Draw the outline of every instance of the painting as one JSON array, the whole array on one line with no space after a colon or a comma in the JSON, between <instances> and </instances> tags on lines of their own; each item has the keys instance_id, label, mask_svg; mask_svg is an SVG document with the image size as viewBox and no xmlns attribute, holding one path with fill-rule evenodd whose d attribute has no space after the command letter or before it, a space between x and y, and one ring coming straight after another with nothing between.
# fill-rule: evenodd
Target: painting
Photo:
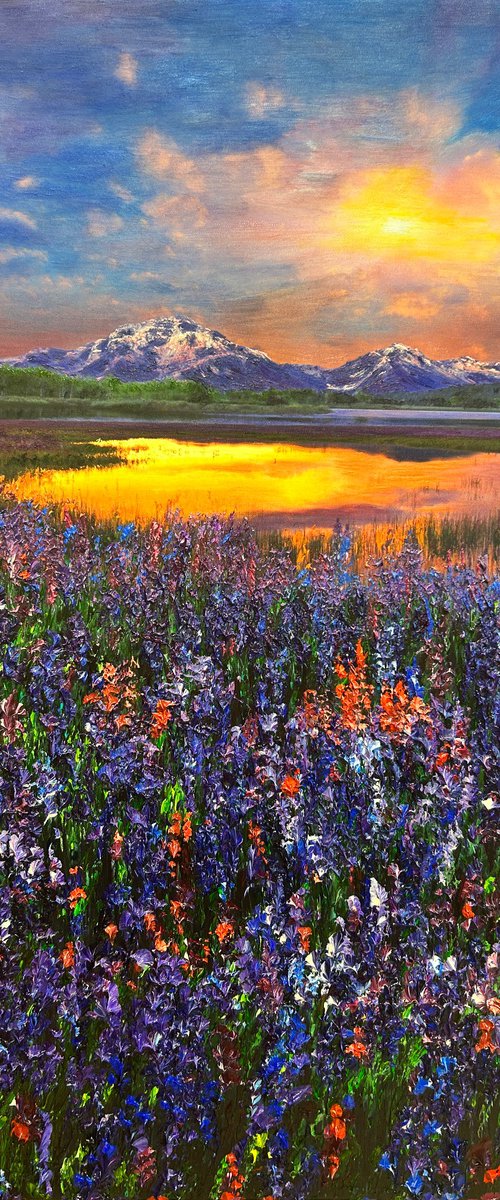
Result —
<instances>
[{"instance_id":1,"label":"painting","mask_svg":"<svg viewBox=\"0 0 500 1200\"><path fill-rule=\"evenodd\" d=\"M492 0L104 0L1 0L0 19L0 1200L496 1200L500 1199L498 857L500 289L499 8Z\"/></svg>"}]
</instances>

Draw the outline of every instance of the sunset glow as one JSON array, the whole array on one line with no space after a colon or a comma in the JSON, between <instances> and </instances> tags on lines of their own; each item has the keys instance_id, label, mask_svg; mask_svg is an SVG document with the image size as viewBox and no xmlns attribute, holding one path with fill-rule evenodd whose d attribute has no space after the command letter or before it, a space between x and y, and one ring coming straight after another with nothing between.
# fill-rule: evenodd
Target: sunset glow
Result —
<instances>
[{"instance_id":1,"label":"sunset glow","mask_svg":"<svg viewBox=\"0 0 500 1200\"><path fill-rule=\"evenodd\" d=\"M367 174L359 184L352 187L338 209L338 226L345 246L356 252L402 257L410 264L422 258L439 261L444 267L462 264L487 262L500 248L500 233L481 215L473 216L440 199L438 189L428 172L418 167L397 168Z\"/></svg>"},{"instance_id":2,"label":"sunset glow","mask_svg":"<svg viewBox=\"0 0 500 1200\"><path fill-rule=\"evenodd\" d=\"M488 363L500 358L500 157L498 151L498 70L496 14L490 0L463 3L397 0L389 5L367 0L298 0L286 5L259 0L250 6L219 0L203 6L192 0L166 5L153 0L56 0L0 5L0 34L3 60L0 207L0 356L40 346L77 347L122 325L170 313L184 314L280 361L334 365L368 350L402 342L439 359L469 354Z\"/></svg>"}]
</instances>

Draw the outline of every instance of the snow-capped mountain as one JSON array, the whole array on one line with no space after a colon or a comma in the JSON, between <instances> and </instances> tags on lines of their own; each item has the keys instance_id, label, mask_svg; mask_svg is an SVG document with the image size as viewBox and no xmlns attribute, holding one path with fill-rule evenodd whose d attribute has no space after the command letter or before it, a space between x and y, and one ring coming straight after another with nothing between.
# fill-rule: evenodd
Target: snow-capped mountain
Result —
<instances>
[{"instance_id":1,"label":"snow-capped mountain","mask_svg":"<svg viewBox=\"0 0 500 1200\"><path fill-rule=\"evenodd\" d=\"M444 361L433 361L421 352L398 343L385 349L372 351L339 367L329 368L276 363L264 353L232 342L219 332L204 327L184 317L160 317L139 324L122 326L108 336L74 350L50 349L35 350L18 359L2 360L18 367L42 366L63 374L99 378L112 375L129 382L167 379L198 380L221 391L244 389L257 391L295 389L309 389L321 392L329 390L387 396L405 393L418 393L450 387L500 382L500 363L483 364L468 356Z\"/></svg>"},{"instance_id":2,"label":"snow-capped mountain","mask_svg":"<svg viewBox=\"0 0 500 1200\"><path fill-rule=\"evenodd\" d=\"M466 357L454 360L436 361L430 359L418 350L397 343L385 349L370 352L340 367L327 371L329 387L348 392L360 391L375 395L394 395L400 393L416 393L473 383L490 383L500 381L500 369L497 364L489 365L478 363L474 359Z\"/></svg>"},{"instance_id":3,"label":"snow-capped mountain","mask_svg":"<svg viewBox=\"0 0 500 1200\"><path fill-rule=\"evenodd\" d=\"M442 361L441 366L446 368L452 370L454 374L460 374L466 377L466 382L479 384L494 382L500 380L500 363L488 364L481 363L469 356L465 356L460 358Z\"/></svg>"},{"instance_id":4,"label":"snow-capped mountain","mask_svg":"<svg viewBox=\"0 0 500 1200\"><path fill-rule=\"evenodd\" d=\"M55 371L74 376L83 375L98 378L111 375L128 382L159 380L167 378L179 380L198 380L222 391L241 388L258 391L274 388L280 389L316 387L313 376L300 366L276 364L264 353L234 343L218 332L205 328L186 318L160 317L140 324L122 326L108 336L71 351L57 349L35 350L10 363L17 366L42 366Z\"/></svg>"}]
</instances>

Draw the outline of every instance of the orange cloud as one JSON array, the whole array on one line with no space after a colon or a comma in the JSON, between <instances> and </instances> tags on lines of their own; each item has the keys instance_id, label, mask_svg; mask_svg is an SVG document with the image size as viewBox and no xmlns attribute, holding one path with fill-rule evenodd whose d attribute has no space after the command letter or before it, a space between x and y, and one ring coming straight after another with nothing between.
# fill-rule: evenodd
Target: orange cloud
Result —
<instances>
[{"instance_id":1,"label":"orange cloud","mask_svg":"<svg viewBox=\"0 0 500 1200\"><path fill-rule=\"evenodd\" d=\"M496 232L500 232L500 153L496 149L481 147L471 153L467 153L446 171L438 187L439 193L444 202L452 204L462 213L474 218L480 214Z\"/></svg>"},{"instance_id":2,"label":"orange cloud","mask_svg":"<svg viewBox=\"0 0 500 1200\"><path fill-rule=\"evenodd\" d=\"M178 230L187 231L201 228L205 223L207 216L207 211L197 196L181 196L165 194L159 194L142 206L142 211L159 225L164 226L168 232L174 232Z\"/></svg>"},{"instance_id":3,"label":"orange cloud","mask_svg":"<svg viewBox=\"0 0 500 1200\"><path fill-rule=\"evenodd\" d=\"M16 180L15 185L16 189L24 191L25 190L30 190L38 187L40 180L36 177L31 175L27 175L19 178Z\"/></svg>"},{"instance_id":4,"label":"orange cloud","mask_svg":"<svg viewBox=\"0 0 500 1200\"><path fill-rule=\"evenodd\" d=\"M415 321L422 320L428 320L437 315L440 310L439 304L417 293L407 292L403 292L391 299L384 310L387 314L401 316Z\"/></svg>"},{"instance_id":5,"label":"orange cloud","mask_svg":"<svg viewBox=\"0 0 500 1200\"><path fill-rule=\"evenodd\" d=\"M272 86L267 86L261 83L256 81L248 83L245 92L246 107L250 117L257 119L261 119L276 110L282 108L287 103L284 94L278 89Z\"/></svg>"},{"instance_id":6,"label":"orange cloud","mask_svg":"<svg viewBox=\"0 0 500 1200\"><path fill-rule=\"evenodd\" d=\"M144 173L159 179L168 179L188 191L199 192L203 190L204 185L203 176L199 171L193 159L183 153L172 139L165 138L155 130L149 130L143 135L137 146L137 157L141 168Z\"/></svg>"},{"instance_id":7,"label":"orange cloud","mask_svg":"<svg viewBox=\"0 0 500 1200\"><path fill-rule=\"evenodd\" d=\"M137 82L138 62L130 52L123 52L120 56L114 72L114 76L128 87L132 87L136 86Z\"/></svg>"}]
</instances>

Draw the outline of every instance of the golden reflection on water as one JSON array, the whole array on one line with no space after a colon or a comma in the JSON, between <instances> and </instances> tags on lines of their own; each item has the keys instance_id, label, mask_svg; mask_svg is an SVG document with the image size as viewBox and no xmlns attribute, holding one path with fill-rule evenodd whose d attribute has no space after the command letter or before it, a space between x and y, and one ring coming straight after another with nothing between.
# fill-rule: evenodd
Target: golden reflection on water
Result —
<instances>
[{"instance_id":1,"label":"golden reflection on water","mask_svg":"<svg viewBox=\"0 0 500 1200\"><path fill-rule=\"evenodd\" d=\"M65 470L43 470L22 474L8 486L18 499L31 499L41 504L57 503L104 518L116 516L124 520L147 521L174 509L182 515L228 513L248 517L268 527L331 527L339 517L361 523L393 518L403 520L432 512L435 516L462 514L485 516L497 510L500 455L480 452L469 457L437 458L424 462L397 461L383 453L374 453L343 447L308 447L282 443L200 443L159 438L100 441L99 445L113 447L122 460L116 465Z\"/></svg>"}]
</instances>

